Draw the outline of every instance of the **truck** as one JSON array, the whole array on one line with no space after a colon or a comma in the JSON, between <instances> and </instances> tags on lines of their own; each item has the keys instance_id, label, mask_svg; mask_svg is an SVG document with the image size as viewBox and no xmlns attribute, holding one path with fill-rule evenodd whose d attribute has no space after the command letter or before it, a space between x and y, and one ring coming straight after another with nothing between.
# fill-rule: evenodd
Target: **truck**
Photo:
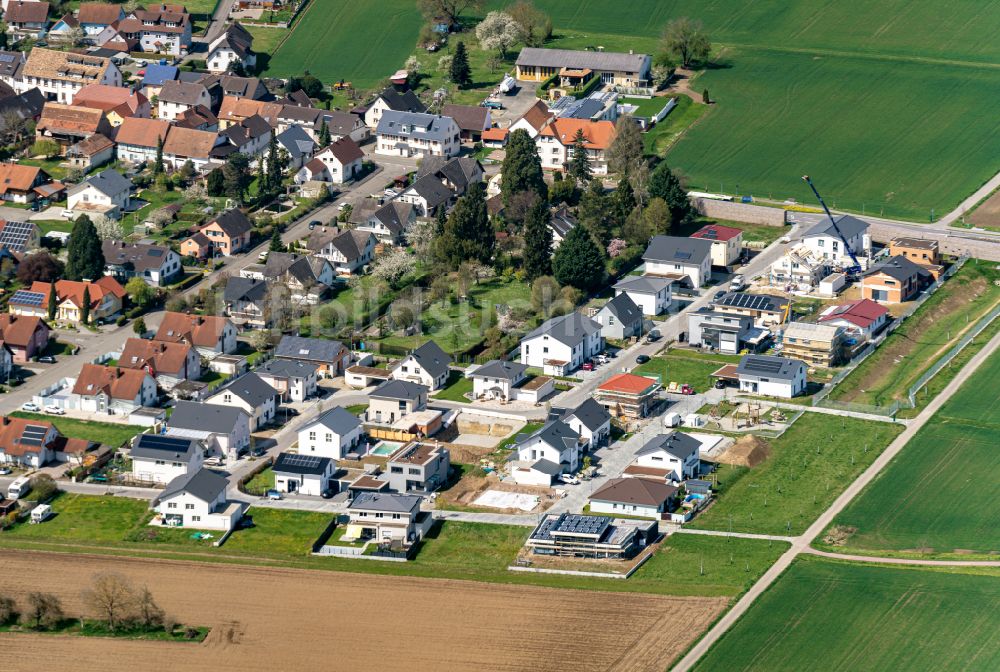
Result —
<instances>
[{"instance_id":1,"label":"truck","mask_svg":"<svg viewBox=\"0 0 1000 672\"><path fill-rule=\"evenodd\" d=\"M17 500L31 491L31 475L25 475L19 477L12 482L8 487L7 495L10 500Z\"/></svg>"}]
</instances>

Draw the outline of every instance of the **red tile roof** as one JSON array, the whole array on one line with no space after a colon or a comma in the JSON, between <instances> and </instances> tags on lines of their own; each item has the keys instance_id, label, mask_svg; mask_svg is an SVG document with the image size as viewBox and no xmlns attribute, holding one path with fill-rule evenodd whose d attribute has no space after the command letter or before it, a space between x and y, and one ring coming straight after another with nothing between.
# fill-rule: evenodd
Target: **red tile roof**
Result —
<instances>
[{"instance_id":1,"label":"red tile roof","mask_svg":"<svg viewBox=\"0 0 1000 672\"><path fill-rule=\"evenodd\" d=\"M19 316L5 313L0 315L0 337L5 343L20 347L27 347L36 332L42 328L49 329L39 316Z\"/></svg>"},{"instance_id":2,"label":"red tile roof","mask_svg":"<svg viewBox=\"0 0 1000 672\"><path fill-rule=\"evenodd\" d=\"M103 392L113 399L133 400L138 396L147 373L142 370L132 370L119 367L111 367L94 364L84 364L80 372L73 389L73 393L85 396L93 396Z\"/></svg>"},{"instance_id":3,"label":"red tile roof","mask_svg":"<svg viewBox=\"0 0 1000 672\"><path fill-rule=\"evenodd\" d=\"M727 241L738 236L742 233L741 229L714 224L710 224L703 227L691 235L690 237L710 240Z\"/></svg>"},{"instance_id":4,"label":"red tile roof","mask_svg":"<svg viewBox=\"0 0 1000 672\"><path fill-rule=\"evenodd\" d=\"M867 298L854 302L836 306L832 311L818 318L818 322L825 322L837 319L843 319L865 329L889 312L886 308Z\"/></svg>"},{"instance_id":5,"label":"red tile roof","mask_svg":"<svg viewBox=\"0 0 1000 672\"><path fill-rule=\"evenodd\" d=\"M627 373L621 373L610 378L599 386L597 390L604 391L631 394L640 394L658 383L654 380L646 377Z\"/></svg>"}]
</instances>

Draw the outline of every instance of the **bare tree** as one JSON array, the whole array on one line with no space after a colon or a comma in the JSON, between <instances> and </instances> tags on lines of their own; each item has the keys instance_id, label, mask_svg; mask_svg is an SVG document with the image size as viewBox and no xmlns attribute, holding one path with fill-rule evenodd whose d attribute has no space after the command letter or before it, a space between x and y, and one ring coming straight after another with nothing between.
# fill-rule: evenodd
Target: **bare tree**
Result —
<instances>
[{"instance_id":1,"label":"bare tree","mask_svg":"<svg viewBox=\"0 0 1000 672\"><path fill-rule=\"evenodd\" d=\"M14 599L6 596L0 596L0 625L3 625L15 619L17 612L16 603Z\"/></svg>"},{"instance_id":2,"label":"bare tree","mask_svg":"<svg viewBox=\"0 0 1000 672\"><path fill-rule=\"evenodd\" d=\"M35 591L28 594L28 609L23 615L29 623L33 623L33 627L38 628L44 627L48 628L58 624L64 617L61 601L54 594Z\"/></svg>"},{"instance_id":3,"label":"bare tree","mask_svg":"<svg viewBox=\"0 0 1000 672\"><path fill-rule=\"evenodd\" d=\"M145 585L135 594L135 604L134 609L136 617L141 624L147 628L151 628L163 624L165 619L165 615L164 611L155 601L150 590Z\"/></svg>"},{"instance_id":4,"label":"bare tree","mask_svg":"<svg viewBox=\"0 0 1000 672\"><path fill-rule=\"evenodd\" d=\"M130 615L136 603L136 592L131 582L121 574L113 573L103 573L95 576L91 587L82 592L83 601L106 621L109 630L114 631L118 625Z\"/></svg>"},{"instance_id":5,"label":"bare tree","mask_svg":"<svg viewBox=\"0 0 1000 672\"><path fill-rule=\"evenodd\" d=\"M484 6L484 0L417 0L417 7L427 20L446 19L451 23L458 23L460 15L468 11L481 11Z\"/></svg>"}]
</instances>

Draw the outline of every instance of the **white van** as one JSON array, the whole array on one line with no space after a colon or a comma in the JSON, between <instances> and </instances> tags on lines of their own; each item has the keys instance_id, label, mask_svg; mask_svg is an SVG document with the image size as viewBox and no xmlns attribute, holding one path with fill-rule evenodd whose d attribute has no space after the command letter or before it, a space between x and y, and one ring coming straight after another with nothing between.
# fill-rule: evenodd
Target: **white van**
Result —
<instances>
[{"instance_id":1,"label":"white van","mask_svg":"<svg viewBox=\"0 0 1000 672\"><path fill-rule=\"evenodd\" d=\"M7 495L9 499L16 500L28 493L31 488L31 475L24 475L14 480L8 487Z\"/></svg>"}]
</instances>

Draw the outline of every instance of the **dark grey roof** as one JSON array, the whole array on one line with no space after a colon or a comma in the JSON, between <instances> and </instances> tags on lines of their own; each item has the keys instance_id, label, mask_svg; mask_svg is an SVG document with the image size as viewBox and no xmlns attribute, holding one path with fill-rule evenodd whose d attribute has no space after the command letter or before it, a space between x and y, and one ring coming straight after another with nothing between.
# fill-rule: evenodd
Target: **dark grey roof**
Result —
<instances>
[{"instance_id":1,"label":"dark grey roof","mask_svg":"<svg viewBox=\"0 0 1000 672\"><path fill-rule=\"evenodd\" d=\"M396 513L410 513L419 509L422 500L420 496L388 493L361 492L357 494L349 505L347 509L362 509L368 511L376 511Z\"/></svg>"},{"instance_id":2,"label":"dark grey roof","mask_svg":"<svg viewBox=\"0 0 1000 672\"><path fill-rule=\"evenodd\" d=\"M297 336L283 336L275 351L275 357L279 359L288 359L331 364L337 361L344 346L340 341L301 337Z\"/></svg>"},{"instance_id":3,"label":"dark grey roof","mask_svg":"<svg viewBox=\"0 0 1000 672\"><path fill-rule=\"evenodd\" d=\"M411 353L411 355L424 370L430 375L435 378L447 373L452 360L451 356L444 352L434 341L430 340L425 343Z\"/></svg>"},{"instance_id":4,"label":"dark grey roof","mask_svg":"<svg viewBox=\"0 0 1000 672\"><path fill-rule=\"evenodd\" d=\"M793 380L800 369L804 367L804 363L797 359L764 355L744 355L741 359L736 371L737 375L763 376L774 379Z\"/></svg>"},{"instance_id":5,"label":"dark grey roof","mask_svg":"<svg viewBox=\"0 0 1000 672\"><path fill-rule=\"evenodd\" d=\"M12 114L21 119L35 118L40 115L45 102L44 96L38 88L33 88L18 95L5 97L0 100L0 115ZM6 121L0 116L0 129L6 128Z\"/></svg>"},{"instance_id":6,"label":"dark grey roof","mask_svg":"<svg viewBox=\"0 0 1000 672\"><path fill-rule=\"evenodd\" d=\"M212 397L218 396L226 392L230 393L244 401L254 408L261 406L269 400L278 396L278 392L259 377L256 373L250 372L234 380L223 387L219 388Z\"/></svg>"},{"instance_id":7,"label":"dark grey roof","mask_svg":"<svg viewBox=\"0 0 1000 672\"><path fill-rule=\"evenodd\" d=\"M593 398L589 397L577 407L566 414L563 418L564 422L572 418L579 420L588 430L595 431L610 420L611 416L605 408Z\"/></svg>"},{"instance_id":8,"label":"dark grey roof","mask_svg":"<svg viewBox=\"0 0 1000 672\"><path fill-rule=\"evenodd\" d=\"M433 175L426 175L417 179L408 189L413 191L427 202L427 207L432 209L454 197L455 193L439 179Z\"/></svg>"},{"instance_id":9,"label":"dark grey roof","mask_svg":"<svg viewBox=\"0 0 1000 672\"><path fill-rule=\"evenodd\" d=\"M161 102L167 102L186 105L198 105L201 101L200 95L208 92L202 84L175 80L168 80L163 83L157 99Z\"/></svg>"},{"instance_id":10,"label":"dark grey roof","mask_svg":"<svg viewBox=\"0 0 1000 672\"><path fill-rule=\"evenodd\" d=\"M276 136L276 141L286 149L292 159L296 159L306 156L311 156L312 152L315 147L315 143L301 126L294 125L290 125L285 131Z\"/></svg>"},{"instance_id":11,"label":"dark grey roof","mask_svg":"<svg viewBox=\"0 0 1000 672\"><path fill-rule=\"evenodd\" d=\"M600 325L593 320L575 311L566 315L549 319L522 339L526 340L545 335L555 339L564 344L572 347L583 341L586 336L600 331Z\"/></svg>"},{"instance_id":12,"label":"dark grey roof","mask_svg":"<svg viewBox=\"0 0 1000 672\"><path fill-rule=\"evenodd\" d=\"M85 183L93 186L106 196L112 197L117 195L124 191L130 191L133 185L131 181L116 171L111 169L106 169L95 175L88 178Z\"/></svg>"},{"instance_id":13,"label":"dark grey roof","mask_svg":"<svg viewBox=\"0 0 1000 672\"><path fill-rule=\"evenodd\" d=\"M551 214L549 225L560 238L565 238L569 233L577 224L577 219L570 213L568 208L564 206L554 210Z\"/></svg>"},{"instance_id":14,"label":"dark grey roof","mask_svg":"<svg viewBox=\"0 0 1000 672\"><path fill-rule=\"evenodd\" d=\"M374 208L359 208L357 212L352 211L351 221L361 226L366 226L371 218L378 221L394 235L402 233L410 221L413 211L413 205L395 200Z\"/></svg>"},{"instance_id":15,"label":"dark grey roof","mask_svg":"<svg viewBox=\"0 0 1000 672\"><path fill-rule=\"evenodd\" d=\"M615 284L613 288L620 291L647 294L656 294L674 283L673 279L657 276L627 276Z\"/></svg>"},{"instance_id":16,"label":"dark grey roof","mask_svg":"<svg viewBox=\"0 0 1000 672\"><path fill-rule=\"evenodd\" d=\"M237 236L249 232L252 228L252 223L242 211L236 208L234 208L224 212L209 222L209 224L216 223L228 236Z\"/></svg>"},{"instance_id":17,"label":"dark grey roof","mask_svg":"<svg viewBox=\"0 0 1000 672\"><path fill-rule=\"evenodd\" d=\"M423 158L417 172L417 178L432 175L445 179L459 188L462 192L472 183L479 180L483 174L483 168L477 159L470 157L460 157L448 158L441 156L428 156Z\"/></svg>"},{"instance_id":18,"label":"dark grey roof","mask_svg":"<svg viewBox=\"0 0 1000 672\"><path fill-rule=\"evenodd\" d=\"M369 396L373 398L394 399L413 400L418 399L427 392L427 387L413 382L401 380L390 379L381 384L371 392Z\"/></svg>"},{"instance_id":19,"label":"dark grey roof","mask_svg":"<svg viewBox=\"0 0 1000 672\"><path fill-rule=\"evenodd\" d=\"M699 450L700 442L684 432L673 431L668 434L659 434L648 441L640 450L635 453L636 457L660 451L664 451L673 456L683 460Z\"/></svg>"},{"instance_id":20,"label":"dark grey roof","mask_svg":"<svg viewBox=\"0 0 1000 672\"><path fill-rule=\"evenodd\" d=\"M188 401L177 401L172 414L167 422L169 428L197 430L212 433L229 434L239 422L248 422L249 416L245 411L238 408Z\"/></svg>"},{"instance_id":21,"label":"dark grey roof","mask_svg":"<svg viewBox=\"0 0 1000 672\"><path fill-rule=\"evenodd\" d=\"M224 290L223 297L226 302L234 301L257 302L264 300L267 295L267 285L266 281L249 278L239 277L232 277L228 281Z\"/></svg>"},{"instance_id":22,"label":"dark grey roof","mask_svg":"<svg viewBox=\"0 0 1000 672\"><path fill-rule=\"evenodd\" d=\"M229 126L224 130L220 132L220 136L224 136L236 147L241 147L260 137L271 134L275 129L264 118L256 114L241 121L237 124L233 124Z\"/></svg>"},{"instance_id":23,"label":"dark grey roof","mask_svg":"<svg viewBox=\"0 0 1000 672\"><path fill-rule=\"evenodd\" d=\"M706 258L710 256L712 244L710 240L659 235L652 238L643 256L644 261L698 265Z\"/></svg>"},{"instance_id":24,"label":"dark grey roof","mask_svg":"<svg viewBox=\"0 0 1000 672\"><path fill-rule=\"evenodd\" d=\"M838 227L845 238L850 239L867 231L868 227L867 223L855 217L848 215L840 215L834 217ZM833 225L827 217L812 227L803 234L802 238L824 235L838 237Z\"/></svg>"},{"instance_id":25,"label":"dark grey roof","mask_svg":"<svg viewBox=\"0 0 1000 672\"><path fill-rule=\"evenodd\" d=\"M131 269L140 273L150 269L160 269L173 251L168 247L158 245L135 243L126 243L122 241L106 240L102 242L102 250L106 264Z\"/></svg>"},{"instance_id":26,"label":"dark grey roof","mask_svg":"<svg viewBox=\"0 0 1000 672\"><path fill-rule=\"evenodd\" d=\"M154 434L140 434L133 442L130 455L132 459L139 458L184 461L188 461L198 452L203 450L197 440L187 438Z\"/></svg>"},{"instance_id":27,"label":"dark grey roof","mask_svg":"<svg viewBox=\"0 0 1000 672\"><path fill-rule=\"evenodd\" d=\"M228 483L227 479L205 468L179 476L170 481L162 492L156 499L154 503L158 503L168 498L181 493L187 493L205 502L212 502L222 493L226 490Z\"/></svg>"},{"instance_id":28,"label":"dark grey roof","mask_svg":"<svg viewBox=\"0 0 1000 672\"><path fill-rule=\"evenodd\" d=\"M352 229L337 235L329 242L350 262L359 258L363 255L365 249L373 238L373 234L369 231L362 231Z\"/></svg>"},{"instance_id":29,"label":"dark grey roof","mask_svg":"<svg viewBox=\"0 0 1000 672\"><path fill-rule=\"evenodd\" d=\"M312 363L299 360L273 359L256 369L261 373L277 377L285 377L290 378L303 377L307 377L316 373L318 365Z\"/></svg>"},{"instance_id":30,"label":"dark grey roof","mask_svg":"<svg viewBox=\"0 0 1000 672\"><path fill-rule=\"evenodd\" d=\"M552 476L558 475L562 470L560 465L548 460L540 459L531 465L531 469L536 470L547 475Z\"/></svg>"},{"instance_id":31,"label":"dark grey roof","mask_svg":"<svg viewBox=\"0 0 1000 672\"><path fill-rule=\"evenodd\" d=\"M601 310L608 310L622 325L631 325L643 319L642 312L628 294L622 293L611 299Z\"/></svg>"},{"instance_id":32,"label":"dark grey roof","mask_svg":"<svg viewBox=\"0 0 1000 672\"><path fill-rule=\"evenodd\" d=\"M525 47L519 53L516 64L520 66L536 66L554 68L584 69L641 73L649 60L649 56L642 54L633 54L618 52L605 52Z\"/></svg>"},{"instance_id":33,"label":"dark grey roof","mask_svg":"<svg viewBox=\"0 0 1000 672\"><path fill-rule=\"evenodd\" d=\"M412 90L408 89L401 91L391 86L383 90L379 95L383 100L389 109L395 111L422 113L426 111L426 107Z\"/></svg>"},{"instance_id":34,"label":"dark grey roof","mask_svg":"<svg viewBox=\"0 0 1000 672\"><path fill-rule=\"evenodd\" d=\"M271 470L276 473L308 475L321 475L328 472L331 462L331 458L282 452L277 457Z\"/></svg>"},{"instance_id":35,"label":"dark grey roof","mask_svg":"<svg viewBox=\"0 0 1000 672\"><path fill-rule=\"evenodd\" d=\"M454 122L451 118L438 115L388 110L383 113L377 127L377 134L394 136L402 139L413 138L428 141L435 141L443 143L447 140L454 127Z\"/></svg>"},{"instance_id":36,"label":"dark grey roof","mask_svg":"<svg viewBox=\"0 0 1000 672\"><path fill-rule=\"evenodd\" d=\"M359 418L348 411L344 408L339 406L331 409L316 418L311 424L317 423L322 425L338 435L343 436L353 431L361 425Z\"/></svg>"},{"instance_id":37,"label":"dark grey roof","mask_svg":"<svg viewBox=\"0 0 1000 672\"><path fill-rule=\"evenodd\" d=\"M484 377L505 379L512 382L521 379L524 375L528 367L518 362L511 362L499 360L493 360L481 366L471 373L469 377Z\"/></svg>"},{"instance_id":38,"label":"dark grey roof","mask_svg":"<svg viewBox=\"0 0 1000 672\"><path fill-rule=\"evenodd\" d=\"M314 125L315 130L321 129L324 120L326 121L328 130L334 140L340 137L347 136L353 131L364 125L359 116L347 112L339 111L329 111L321 110Z\"/></svg>"},{"instance_id":39,"label":"dark grey roof","mask_svg":"<svg viewBox=\"0 0 1000 672\"><path fill-rule=\"evenodd\" d=\"M660 507L677 493L677 488L666 483L644 478L616 478L610 480L590 496L591 501L598 501L629 504L650 507Z\"/></svg>"},{"instance_id":40,"label":"dark grey roof","mask_svg":"<svg viewBox=\"0 0 1000 672\"><path fill-rule=\"evenodd\" d=\"M784 310L790 299L782 297L769 295L762 295L739 292L729 292L719 299L712 302L717 306L722 306L772 312L779 312Z\"/></svg>"},{"instance_id":41,"label":"dark grey roof","mask_svg":"<svg viewBox=\"0 0 1000 672\"><path fill-rule=\"evenodd\" d=\"M888 259L877 264L868 269L864 274L866 277L875 274L883 273L902 282L914 276L929 273L926 269L911 261L904 256L900 255Z\"/></svg>"},{"instance_id":42,"label":"dark grey roof","mask_svg":"<svg viewBox=\"0 0 1000 672\"><path fill-rule=\"evenodd\" d=\"M538 439L550 446L554 447L560 450L574 446L579 443L579 435L563 422L558 420L548 422L530 435L519 434L516 438L516 442L518 446L522 445L530 441Z\"/></svg>"}]
</instances>

